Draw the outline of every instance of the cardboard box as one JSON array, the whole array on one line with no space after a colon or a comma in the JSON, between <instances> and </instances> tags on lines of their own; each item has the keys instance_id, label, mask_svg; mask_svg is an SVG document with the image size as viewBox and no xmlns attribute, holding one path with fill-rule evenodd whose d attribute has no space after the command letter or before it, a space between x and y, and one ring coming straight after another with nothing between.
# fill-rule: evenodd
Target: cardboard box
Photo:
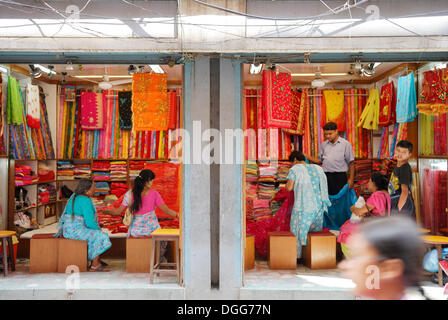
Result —
<instances>
[{"instance_id":1,"label":"cardboard box","mask_svg":"<svg viewBox=\"0 0 448 320\"><path fill-rule=\"evenodd\" d=\"M87 241L68 239L62 239L58 239L59 244L58 247L58 266L57 271L60 273L65 273L68 266L76 266L79 268L79 272L87 272L87 260L88 252Z\"/></svg>"},{"instance_id":2,"label":"cardboard box","mask_svg":"<svg viewBox=\"0 0 448 320\"><path fill-rule=\"evenodd\" d=\"M151 266L150 265L151 261L152 247L152 237L147 237L143 238L126 238L126 272L131 273L150 273Z\"/></svg>"},{"instance_id":3,"label":"cardboard box","mask_svg":"<svg viewBox=\"0 0 448 320\"><path fill-rule=\"evenodd\" d=\"M246 246L244 252L245 252L244 267L244 271L249 270L254 268L255 263L255 238L253 235L250 235L246 236Z\"/></svg>"},{"instance_id":4,"label":"cardboard box","mask_svg":"<svg viewBox=\"0 0 448 320\"><path fill-rule=\"evenodd\" d=\"M336 236L329 232L309 232L307 238L307 244L304 249L303 255L305 267L306 266L309 268L314 270L321 269L332 269L336 268Z\"/></svg>"},{"instance_id":5,"label":"cardboard box","mask_svg":"<svg viewBox=\"0 0 448 320\"><path fill-rule=\"evenodd\" d=\"M295 270L297 266L297 251L296 247L297 243L297 239L295 235L290 232L282 232L269 232L268 235L268 260L269 268L273 270Z\"/></svg>"}]
</instances>

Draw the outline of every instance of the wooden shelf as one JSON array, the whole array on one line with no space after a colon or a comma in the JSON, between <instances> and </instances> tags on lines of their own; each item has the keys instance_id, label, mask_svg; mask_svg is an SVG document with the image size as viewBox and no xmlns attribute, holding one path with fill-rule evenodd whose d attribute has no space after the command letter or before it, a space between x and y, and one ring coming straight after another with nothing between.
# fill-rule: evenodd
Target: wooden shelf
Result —
<instances>
[{"instance_id":1,"label":"wooden shelf","mask_svg":"<svg viewBox=\"0 0 448 320\"><path fill-rule=\"evenodd\" d=\"M49 205L52 205L57 203L57 201L51 201L53 202L49 202L44 204L38 204L37 207L41 207Z\"/></svg>"},{"instance_id":2,"label":"wooden shelf","mask_svg":"<svg viewBox=\"0 0 448 320\"><path fill-rule=\"evenodd\" d=\"M46 181L40 181L36 184L43 184L57 182L57 180L50 180Z\"/></svg>"},{"instance_id":3,"label":"wooden shelf","mask_svg":"<svg viewBox=\"0 0 448 320\"><path fill-rule=\"evenodd\" d=\"M448 156L438 155L419 155L418 158L425 159L440 159L444 160L448 159Z\"/></svg>"},{"instance_id":4,"label":"wooden shelf","mask_svg":"<svg viewBox=\"0 0 448 320\"><path fill-rule=\"evenodd\" d=\"M38 206L32 206L28 207L20 209L14 209L14 212L21 212L36 208Z\"/></svg>"},{"instance_id":5,"label":"wooden shelf","mask_svg":"<svg viewBox=\"0 0 448 320\"><path fill-rule=\"evenodd\" d=\"M37 181L36 183L32 183L28 184L18 185L14 184L15 187L20 187L33 186L39 184Z\"/></svg>"}]
</instances>

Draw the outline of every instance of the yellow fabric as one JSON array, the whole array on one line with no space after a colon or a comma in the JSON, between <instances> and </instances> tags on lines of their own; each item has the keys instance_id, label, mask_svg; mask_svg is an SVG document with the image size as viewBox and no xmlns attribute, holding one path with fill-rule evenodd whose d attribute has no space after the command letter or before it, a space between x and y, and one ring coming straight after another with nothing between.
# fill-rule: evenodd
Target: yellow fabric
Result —
<instances>
[{"instance_id":1,"label":"yellow fabric","mask_svg":"<svg viewBox=\"0 0 448 320\"><path fill-rule=\"evenodd\" d=\"M357 125L358 127L362 127L369 130L378 130L379 118L379 94L378 89L371 89L369 93L369 97L365 108L362 113L359 121Z\"/></svg>"},{"instance_id":2,"label":"yellow fabric","mask_svg":"<svg viewBox=\"0 0 448 320\"><path fill-rule=\"evenodd\" d=\"M341 245L341 251L342 251L344 255L347 259L350 258L351 251L350 247L343 243L339 244Z\"/></svg>"},{"instance_id":3,"label":"yellow fabric","mask_svg":"<svg viewBox=\"0 0 448 320\"><path fill-rule=\"evenodd\" d=\"M421 136L421 144L420 148L422 155L430 155L434 154L434 117L430 115L420 114L421 119L420 124L421 124L421 128L420 132Z\"/></svg>"},{"instance_id":4,"label":"yellow fabric","mask_svg":"<svg viewBox=\"0 0 448 320\"><path fill-rule=\"evenodd\" d=\"M344 115L344 90L324 90L323 92L325 97L326 111L326 122L337 122L338 118Z\"/></svg>"},{"instance_id":5,"label":"yellow fabric","mask_svg":"<svg viewBox=\"0 0 448 320\"><path fill-rule=\"evenodd\" d=\"M16 233L17 232L13 231L3 230L5 231L0 231L0 236L12 236L16 234Z\"/></svg>"},{"instance_id":6,"label":"yellow fabric","mask_svg":"<svg viewBox=\"0 0 448 320\"><path fill-rule=\"evenodd\" d=\"M178 235L180 234L179 229L156 229L155 231L150 234L152 235Z\"/></svg>"}]
</instances>

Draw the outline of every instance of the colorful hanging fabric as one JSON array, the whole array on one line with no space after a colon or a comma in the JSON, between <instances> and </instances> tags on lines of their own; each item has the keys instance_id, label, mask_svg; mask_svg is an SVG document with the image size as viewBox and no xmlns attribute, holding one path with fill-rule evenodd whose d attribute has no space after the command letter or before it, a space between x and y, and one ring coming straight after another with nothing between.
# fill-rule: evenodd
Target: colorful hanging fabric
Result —
<instances>
[{"instance_id":1,"label":"colorful hanging fabric","mask_svg":"<svg viewBox=\"0 0 448 320\"><path fill-rule=\"evenodd\" d=\"M433 115L437 115L444 114L448 112L448 67L443 69L438 69L427 71L423 73L423 77L424 77L420 94L419 101L417 107L420 113Z\"/></svg>"},{"instance_id":2,"label":"colorful hanging fabric","mask_svg":"<svg viewBox=\"0 0 448 320\"><path fill-rule=\"evenodd\" d=\"M324 118L325 123L329 122L333 122L337 124L338 131L346 131L345 124L344 101L344 90L323 90L326 108L325 109L325 120Z\"/></svg>"},{"instance_id":3,"label":"colorful hanging fabric","mask_svg":"<svg viewBox=\"0 0 448 320\"><path fill-rule=\"evenodd\" d=\"M398 79L397 98L396 111L397 123L412 122L417 115L418 111L416 106L417 102L415 84L414 75L412 71L411 73Z\"/></svg>"},{"instance_id":4,"label":"colorful hanging fabric","mask_svg":"<svg viewBox=\"0 0 448 320\"><path fill-rule=\"evenodd\" d=\"M125 130L131 130L132 128L132 92L130 91L122 91L118 93L119 107L119 117L120 129Z\"/></svg>"},{"instance_id":5,"label":"colorful hanging fabric","mask_svg":"<svg viewBox=\"0 0 448 320\"><path fill-rule=\"evenodd\" d=\"M36 129L40 128L40 104L39 91L39 87L35 85L29 83L26 87L26 107L27 113L26 117L28 126Z\"/></svg>"},{"instance_id":6,"label":"colorful hanging fabric","mask_svg":"<svg viewBox=\"0 0 448 320\"><path fill-rule=\"evenodd\" d=\"M391 82L381 87L380 105L379 122L379 126L388 126L395 123L396 117L396 101L394 84L395 83Z\"/></svg>"},{"instance_id":7,"label":"colorful hanging fabric","mask_svg":"<svg viewBox=\"0 0 448 320\"><path fill-rule=\"evenodd\" d=\"M434 154L437 155L445 155L448 153L447 146L447 114L443 114L436 117L435 116L434 123Z\"/></svg>"},{"instance_id":8,"label":"colorful hanging fabric","mask_svg":"<svg viewBox=\"0 0 448 320\"><path fill-rule=\"evenodd\" d=\"M365 108L361 115L360 119L357 125L358 127L362 127L365 129L374 130L378 130L379 108L379 98L378 89L371 89L369 93L369 97Z\"/></svg>"},{"instance_id":9,"label":"colorful hanging fabric","mask_svg":"<svg viewBox=\"0 0 448 320\"><path fill-rule=\"evenodd\" d=\"M168 129L172 129L173 130L177 128L177 107L178 109L177 100L177 92L175 91L169 91L168 94L169 105L168 122Z\"/></svg>"},{"instance_id":10,"label":"colorful hanging fabric","mask_svg":"<svg viewBox=\"0 0 448 320\"><path fill-rule=\"evenodd\" d=\"M23 117L22 113L23 105L20 96L21 96L20 92L19 85L16 79L8 75L8 93L7 116L7 120L8 124L22 125L23 121Z\"/></svg>"},{"instance_id":11,"label":"colorful hanging fabric","mask_svg":"<svg viewBox=\"0 0 448 320\"><path fill-rule=\"evenodd\" d=\"M285 128L289 129L291 125L291 74L287 73L277 73L273 71L264 70L262 76L263 115L266 127L275 128Z\"/></svg>"},{"instance_id":12,"label":"colorful hanging fabric","mask_svg":"<svg viewBox=\"0 0 448 320\"><path fill-rule=\"evenodd\" d=\"M101 93L81 92L81 126L83 130L94 130L103 129L105 124L104 111L105 99L104 95Z\"/></svg>"},{"instance_id":13,"label":"colorful hanging fabric","mask_svg":"<svg viewBox=\"0 0 448 320\"><path fill-rule=\"evenodd\" d=\"M257 132L256 134L257 126L257 90L253 89L245 89L245 129L247 133L245 137L246 145L245 144L246 152L246 159L257 159Z\"/></svg>"},{"instance_id":14,"label":"colorful hanging fabric","mask_svg":"<svg viewBox=\"0 0 448 320\"><path fill-rule=\"evenodd\" d=\"M422 155L434 155L434 136L435 132L434 127L434 116L424 114L420 114L420 144L419 148Z\"/></svg>"},{"instance_id":15,"label":"colorful hanging fabric","mask_svg":"<svg viewBox=\"0 0 448 320\"><path fill-rule=\"evenodd\" d=\"M291 113L292 111L291 120L291 125L289 129L283 129L284 132L291 134L303 135L305 132L305 117L306 111L309 106L308 89L303 89L302 93L297 91L292 91L291 102Z\"/></svg>"},{"instance_id":16,"label":"colorful hanging fabric","mask_svg":"<svg viewBox=\"0 0 448 320\"><path fill-rule=\"evenodd\" d=\"M154 130L159 131L168 129L168 117L169 111L167 91L167 74L147 73L133 73L132 92L132 101L133 123L135 131L149 131Z\"/></svg>"}]
</instances>

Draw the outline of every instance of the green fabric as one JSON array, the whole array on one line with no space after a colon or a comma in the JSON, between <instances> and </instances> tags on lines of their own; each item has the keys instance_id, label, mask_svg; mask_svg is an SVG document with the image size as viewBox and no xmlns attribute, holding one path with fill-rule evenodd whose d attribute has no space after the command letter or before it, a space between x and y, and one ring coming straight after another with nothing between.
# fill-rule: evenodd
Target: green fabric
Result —
<instances>
[{"instance_id":1,"label":"green fabric","mask_svg":"<svg viewBox=\"0 0 448 320\"><path fill-rule=\"evenodd\" d=\"M20 89L17 80L9 75L8 80L8 93L7 116L7 120L8 124L12 124L17 125L23 124L23 106L21 100Z\"/></svg>"},{"instance_id":2,"label":"green fabric","mask_svg":"<svg viewBox=\"0 0 448 320\"><path fill-rule=\"evenodd\" d=\"M340 243L341 247L341 249L344 255L347 259L350 258L351 252L351 248L345 244L344 243Z\"/></svg>"},{"instance_id":3,"label":"green fabric","mask_svg":"<svg viewBox=\"0 0 448 320\"><path fill-rule=\"evenodd\" d=\"M77 195L75 199L74 208L75 216L83 216L86 226L90 229L101 230L98 225L96 219L96 211L91 199L85 196L81 195ZM66 210L66 214L70 216L72 215L72 197L67 203Z\"/></svg>"}]
</instances>

